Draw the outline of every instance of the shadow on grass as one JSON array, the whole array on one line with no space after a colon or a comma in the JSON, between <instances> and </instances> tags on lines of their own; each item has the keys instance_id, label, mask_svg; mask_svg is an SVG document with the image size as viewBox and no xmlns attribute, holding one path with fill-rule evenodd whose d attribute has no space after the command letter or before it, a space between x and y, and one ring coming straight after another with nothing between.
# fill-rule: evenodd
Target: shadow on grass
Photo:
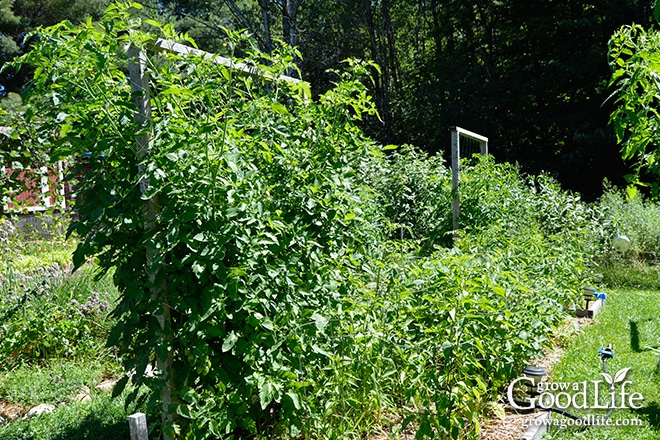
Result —
<instances>
[{"instance_id":1,"label":"shadow on grass","mask_svg":"<svg viewBox=\"0 0 660 440\"><path fill-rule=\"evenodd\" d=\"M636 410L631 410L641 418L647 420L649 425L655 430L660 430L660 403L656 402L651 402L650 404L641 408Z\"/></svg>"},{"instance_id":2,"label":"shadow on grass","mask_svg":"<svg viewBox=\"0 0 660 440\"><path fill-rule=\"evenodd\" d=\"M649 346L642 347L640 343L640 334L639 325L646 322L657 321L659 318L649 318L639 321L629 321L630 333L630 346L632 351L637 353L649 350Z\"/></svg>"},{"instance_id":3,"label":"shadow on grass","mask_svg":"<svg viewBox=\"0 0 660 440\"><path fill-rule=\"evenodd\" d=\"M121 420L110 421L98 415L90 414L78 420L73 425L63 426L60 424L54 424L44 429L44 426L37 426L36 420L31 423L23 423L19 422L0 431L0 437L4 440L93 440L125 440L130 438L130 432L127 421L119 421Z\"/></svg>"},{"instance_id":4,"label":"shadow on grass","mask_svg":"<svg viewBox=\"0 0 660 440\"><path fill-rule=\"evenodd\" d=\"M117 400L111 400L109 396L101 396L99 400L57 408L54 412L23 420L16 420L4 427L0 428L0 439L5 440L123 440L130 439L130 431L127 418L131 412L124 407L124 402Z\"/></svg>"},{"instance_id":5,"label":"shadow on grass","mask_svg":"<svg viewBox=\"0 0 660 440\"><path fill-rule=\"evenodd\" d=\"M632 351L637 352L641 351L640 345L640 341L638 323L635 321L629 321L630 331L630 344Z\"/></svg>"},{"instance_id":6,"label":"shadow on grass","mask_svg":"<svg viewBox=\"0 0 660 440\"><path fill-rule=\"evenodd\" d=\"M127 421L117 421L110 423L102 419L95 415L89 415L83 419L79 425L71 427L50 438L53 440L109 440L123 440L130 439L130 431Z\"/></svg>"}]
</instances>

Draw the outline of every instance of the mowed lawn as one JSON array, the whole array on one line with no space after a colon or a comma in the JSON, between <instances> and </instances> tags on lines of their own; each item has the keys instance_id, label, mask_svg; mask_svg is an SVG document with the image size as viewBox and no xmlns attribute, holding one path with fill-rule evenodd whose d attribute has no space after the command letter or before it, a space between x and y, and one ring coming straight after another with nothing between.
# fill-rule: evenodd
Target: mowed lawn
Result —
<instances>
[{"instance_id":1,"label":"mowed lawn","mask_svg":"<svg viewBox=\"0 0 660 440\"><path fill-rule=\"evenodd\" d=\"M660 332L660 292L656 290L638 290L627 288L610 289L602 288L608 295L604 308L597 315L592 325L587 326L567 345L563 358L555 368L550 381L555 382L576 382L602 380L603 364L597 350L611 344L615 355L607 364L607 370L611 376L626 368L630 368L625 379L633 382L626 387L627 392L640 392L644 398L640 409L615 409L610 418L613 424L624 425L634 420L641 420L641 426L621 426L580 428L576 427L564 428L552 427L543 439L556 439L641 440L660 439L660 368L659 364ZM591 415L597 417L605 416L608 411L601 409L579 411L580 416ZM558 420L564 417L553 413L553 418ZM615 385L619 392L621 383Z\"/></svg>"}]
</instances>

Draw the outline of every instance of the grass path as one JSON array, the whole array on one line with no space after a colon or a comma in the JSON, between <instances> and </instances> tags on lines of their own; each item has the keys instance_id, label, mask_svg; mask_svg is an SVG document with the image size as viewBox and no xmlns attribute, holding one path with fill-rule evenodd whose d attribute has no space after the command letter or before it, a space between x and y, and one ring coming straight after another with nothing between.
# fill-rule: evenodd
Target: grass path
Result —
<instances>
[{"instance_id":1,"label":"grass path","mask_svg":"<svg viewBox=\"0 0 660 440\"><path fill-rule=\"evenodd\" d=\"M598 348L612 344L616 356L607 362L608 372L613 376L619 371L625 368L630 368L625 378L633 383L628 385L629 391L641 393L644 398L641 409L615 409L611 416L612 422L624 424L631 419L641 420L641 426L593 427L586 429L574 427L562 429L553 426L543 440L587 439L610 440L641 440L660 439L660 369L658 365L659 353L655 350L660 347L660 292L648 290L616 289L603 289L609 294L605 306L596 317L594 324L586 327L566 348L563 358L553 371L550 381L572 383L585 381L602 380L603 365L598 354ZM592 409L581 412L580 416L591 415L596 417L605 415L605 410ZM562 416L552 414L554 419L561 420ZM619 390L621 385L617 384L615 389Z\"/></svg>"}]
</instances>

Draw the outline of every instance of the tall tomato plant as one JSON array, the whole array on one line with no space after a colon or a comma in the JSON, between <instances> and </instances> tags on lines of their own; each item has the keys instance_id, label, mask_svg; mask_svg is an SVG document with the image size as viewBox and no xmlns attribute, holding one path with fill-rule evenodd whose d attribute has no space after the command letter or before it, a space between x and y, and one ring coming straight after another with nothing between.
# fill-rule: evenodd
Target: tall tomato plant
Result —
<instances>
[{"instance_id":1,"label":"tall tomato plant","mask_svg":"<svg viewBox=\"0 0 660 440\"><path fill-rule=\"evenodd\" d=\"M635 161L634 172L626 178L633 185L648 185L640 175L644 172L649 173L654 180L651 184L654 197L658 196L660 177L660 151L658 147L660 140L660 82L658 78L660 74L660 33L654 29L645 29L638 24L623 27L612 36L609 43L610 64L613 72L609 85L616 88L612 95L617 105L611 116L610 121L614 126L617 140L622 143L622 159ZM634 192L634 186L628 190ZM656 4L656 12L660 11Z\"/></svg>"},{"instance_id":2,"label":"tall tomato plant","mask_svg":"<svg viewBox=\"0 0 660 440\"><path fill-rule=\"evenodd\" d=\"M42 30L33 50L19 61L36 69L28 97L40 106L35 129L52 140L53 158L75 158L79 183L78 219L70 228L82 238L74 256L76 267L95 256L102 271L114 270L114 279L122 295L114 313L118 320L108 342L122 349L127 370L135 369L132 382L162 389L164 375L148 378L144 372L153 359L168 353L173 360L168 376L174 391L171 412L177 415L165 428L171 436L227 438L269 433L281 429L295 435L307 408L306 391L314 382L309 365L326 363L326 357L314 342L324 317L354 288L347 273L360 264L364 255L382 240L378 212L357 170L365 157L380 160L381 152L354 126L353 119L375 111L363 85L346 75L316 102L301 95L299 85L244 76L201 57L157 54L148 57L153 119L150 126L137 126L126 69L128 45L146 48L156 37L141 32L130 10L140 5L112 4L99 23L88 22L76 28L64 23ZM255 52L246 62L275 77L293 67L291 52L270 57ZM136 136L147 131L154 133L150 154L139 160L136 150ZM154 285L166 286L169 322L162 328L162 301L150 293ZM144 220L144 199L159 200L154 221ZM169 39L187 39L151 21ZM147 194L140 191L141 181L149 182ZM156 250L150 259L146 249ZM357 63L352 70L365 70Z\"/></svg>"}]
</instances>

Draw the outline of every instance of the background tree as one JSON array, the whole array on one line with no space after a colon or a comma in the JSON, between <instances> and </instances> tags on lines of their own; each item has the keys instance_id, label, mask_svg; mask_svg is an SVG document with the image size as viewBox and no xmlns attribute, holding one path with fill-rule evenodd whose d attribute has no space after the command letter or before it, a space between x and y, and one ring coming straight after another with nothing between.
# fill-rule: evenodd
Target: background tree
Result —
<instances>
[{"instance_id":1,"label":"background tree","mask_svg":"<svg viewBox=\"0 0 660 440\"><path fill-rule=\"evenodd\" d=\"M275 39L279 39L292 47L299 46L299 28L297 23L298 15L303 0L224 0L220 2L199 2L192 0L168 0L157 2L142 0L142 4L148 6L162 18L166 18L175 22L178 30L186 32L198 40L199 44L206 50L217 52L222 52L227 40L227 29L239 30L244 29L252 35L263 52L270 54L276 46Z\"/></svg>"},{"instance_id":2,"label":"background tree","mask_svg":"<svg viewBox=\"0 0 660 440\"><path fill-rule=\"evenodd\" d=\"M580 1L561 2L513 0L505 3L492 1L443 1L415 2L408 0L390 0L377 2L336 1L329 5L305 2L298 18L302 29L300 47L306 64L302 66L303 75L317 91L326 89L331 81L325 70L337 67L343 58L352 57L374 59L382 68L375 76L373 88L382 121L366 128L383 143L412 143L429 152L449 155L449 126L460 125L490 136L493 155L499 160L517 162L528 172L548 171L557 176L565 187L579 191L589 199L600 194L604 176L621 185L627 170L620 157L612 129L607 126L612 103L607 102L609 70L607 62L607 42L611 34L624 23L647 23L650 15L650 3L636 0Z\"/></svg>"},{"instance_id":3,"label":"background tree","mask_svg":"<svg viewBox=\"0 0 660 440\"><path fill-rule=\"evenodd\" d=\"M361 122L369 134L384 143L411 143L431 153L449 154L449 126L460 125L490 137L491 151L499 161L518 162L526 172L550 171L567 187L593 199L600 193L604 176L620 185L628 171L620 157L614 133L607 123L614 104L607 102L609 71L606 45L612 33L626 23L648 24L652 3L645 0L570 0L565 2L512 0L505 2L490 0L459 1L365 0L225 0L221 2L201 2L190 0L141 0L147 15L176 26L177 31L190 33L202 49L227 55L227 31L247 29L264 52L271 53L279 44L296 45L303 55L297 65L317 96L332 87L335 77L327 71L339 68L346 58L371 59L380 65L371 87L381 117ZM1 62L26 49L21 37L29 29L65 18L76 20L99 12L108 0L64 2L60 0L0 0L0 49ZM6 91L19 91L26 78L7 69L0 80Z\"/></svg>"},{"instance_id":4,"label":"background tree","mask_svg":"<svg viewBox=\"0 0 660 440\"><path fill-rule=\"evenodd\" d=\"M414 32L424 39L424 53L402 68L402 81L406 86L394 98L395 138L397 142L412 142L429 151L446 152L449 126L460 125L489 136L496 159L520 163L526 171L534 173L545 170L557 175L564 186L581 192L589 198L600 193L603 176L619 182L625 172L612 131L607 128L610 104L606 103L609 72L606 56L607 42L612 32L624 23L648 21L648 2L622 1L590 2L586 1L556 2L542 1L530 2L514 0L507 2L429 2L428 7L418 12L424 15Z\"/></svg>"}]
</instances>

